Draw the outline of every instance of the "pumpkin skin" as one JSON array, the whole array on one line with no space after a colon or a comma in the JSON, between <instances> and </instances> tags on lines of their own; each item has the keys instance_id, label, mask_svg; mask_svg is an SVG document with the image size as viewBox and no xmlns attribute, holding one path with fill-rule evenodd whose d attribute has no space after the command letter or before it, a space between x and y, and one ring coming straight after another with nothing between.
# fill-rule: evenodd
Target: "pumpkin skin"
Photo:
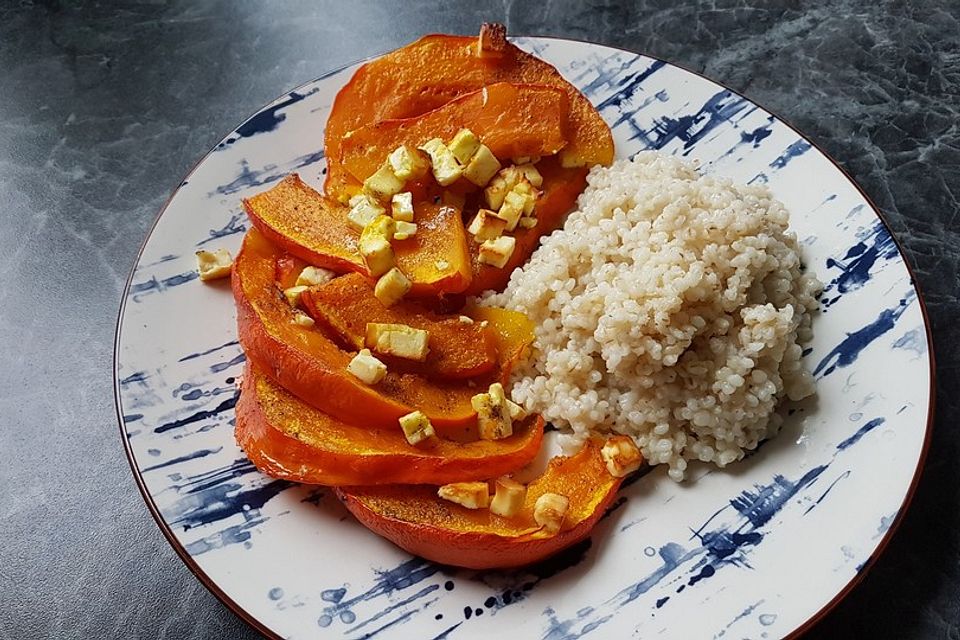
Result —
<instances>
[{"instance_id":1,"label":"pumpkin skin","mask_svg":"<svg viewBox=\"0 0 960 640\"><path fill-rule=\"evenodd\" d=\"M520 566L540 561L586 538L613 500L623 479L610 475L600 454L601 442L590 441L573 457L558 457L551 460L544 474L529 484L523 509L514 518L504 518L484 509L472 510L439 498L435 487L414 485L343 487L337 489L337 494L348 510L367 528L411 553L439 563L474 569L504 568ZM542 530L533 520L533 508L537 498L547 492L565 495L571 502L560 531L553 535Z\"/></svg>"}]
</instances>

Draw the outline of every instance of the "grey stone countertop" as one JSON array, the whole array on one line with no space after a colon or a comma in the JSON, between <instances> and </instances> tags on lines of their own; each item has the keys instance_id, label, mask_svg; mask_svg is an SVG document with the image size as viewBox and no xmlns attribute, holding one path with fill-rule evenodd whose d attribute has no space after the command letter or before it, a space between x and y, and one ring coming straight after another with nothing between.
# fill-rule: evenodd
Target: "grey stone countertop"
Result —
<instances>
[{"instance_id":1,"label":"grey stone countertop","mask_svg":"<svg viewBox=\"0 0 960 640\"><path fill-rule=\"evenodd\" d=\"M473 33L483 20L504 21L512 33L585 39L655 55L704 73L766 106L812 138L847 169L878 205L904 247L928 304L937 352L938 406L930 453L914 502L886 551L860 585L807 637L960 638L960 324L957 320L960 249L960 5L953 0L846 0L834 2L715 0L689 4L667 0L624 2L549 1L331 2L45 1L0 2L0 588L0 638L254 638L257 634L211 595L181 562L152 519L137 489L124 453L113 404L112 347L122 288L146 232L166 197L196 161L243 118L279 94L334 67L397 47L427 32Z\"/></svg>"}]
</instances>

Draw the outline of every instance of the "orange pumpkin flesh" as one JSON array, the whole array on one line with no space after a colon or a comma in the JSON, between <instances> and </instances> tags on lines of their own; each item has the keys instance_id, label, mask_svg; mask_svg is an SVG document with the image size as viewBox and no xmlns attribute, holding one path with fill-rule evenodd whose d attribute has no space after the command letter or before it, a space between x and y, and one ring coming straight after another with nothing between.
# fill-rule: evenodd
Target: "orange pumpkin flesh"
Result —
<instances>
[{"instance_id":1,"label":"orange pumpkin flesh","mask_svg":"<svg viewBox=\"0 0 960 640\"><path fill-rule=\"evenodd\" d=\"M539 561L584 539L611 503L623 479L610 476L600 453L600 443L591 441L573 457L559 457L551 460L544 474L529 484L523 510L514 518L504 518L484 509L472 510L439 498L435 487L405 485L342 487L336 491L344 504L363 525L411 553L439 563L475 569L516 567ZM533 509L537 498L547 492L561 494L569 499L570 505L560 531L555 536L542 531L533 520Z\"/></svg>"},{"instance_id":2,"label":"orange pumpkin flesh","mask_svg":"<svg viewBox=\"0 0 960 640\"><path fill-rule=\"evenodd\" d=\"M337 195L344 185L334 183L330 176L344 174L332 168L341 163L341 145L349 132L381 120L409 118L431 111L462 95L497 82L508 82L551 86L564 90L570 101L568 145L560 152L564 166L608 165L613 161L614 147L610 129L586 97L563 77L553 66L509 44L501 57L481 58L476 55L476 37L429 35L362 66L339 92L329 115L325 132L325 147L329 173L325 189L328 194Z\"/></svg>"},{"instance_id":3,"label":"orange pumpkin flesh","mask_svg":"<svg viewBox=\"0 0 960 640\"><path fill-rule=\"evenodd\" d=\"M393 370L417 371L431 377L462 378L474 377L491 371L497 364L496 343L491 331L480 323L465 323L457 316L441 316L428 310L414 301L402 300L387 308L374 296L373 286L360 274L348 274L304 292L301 301L308 314L331 329L349 345L358 350L364 348L367 323L401 324L429 331L429 352L425 362L421 363L378 355Z\"/></svg>"},{"instance_id":4,"label":"orange pumpkin flesh","mask_svg":"<svg viewBox=\"0 0 960 640\"><path fill-rule=\"evenodd\" d=\"M391 372L375 387L367 386L345 370L353 354L345 351L316 327L304 327L292 322L294 312L274 284L276 261L282 253L254 229L248 232L232 269L232 285L237 308L239 340L249 360L273 380L308 403L346 422L393 427L400 416L417 409L427 414L440 434L452 437L475 424L475 416L469 398L494 381L507 379L514 360L534 338L530 322L512 321L502 330L518 332L498 338L501 343L499 364L495 370L476 379L474 387L455 381L447 383L432 381L419 374ZM517 313L501 310L501 315L512 318ZM499 333L502 329L491 321L490 329Z\"/></svg>"},{"instance_id":5,"label":"orange pumpkin flesh","mask_svg":"<svg viewBox=\"0 0 960 640\"><path fill-rule=\"evenodd\" d=\"M404 144L415 147L435 137L449 142L461 128L468 128L503 162L512 157L553 155L566 145L568 96L558 88L497 83L457 98L434 110L412 118L380 120L352 131L341 143L342 162L329 164L325 189L329 195L338 196L353 189L344 189L347 184L358 185L378 169L393 150ZM349 176L339 175L345 171Z\"/></svg>"},{"instance_id":6,"label":"orange pumpkin flesh","mask_svg":"<svg viewBox=\"0 0 960 640\"><path fill-rule=\"evenodd\" d=\"M271 189L244 200L244 206L255 228L270 240L294 256L310 264L343 273L349 271L368 273L357 248L360 232L346 221L349 208L325 197L304 183L297 174L291 174ZM396 264L414 284L410 295L430 296L463 291L469 284L471 273L466 234L458 210L430 202L417 202L415 208L418 230L412 238L394 243Z\"/></svg>"},{"instance_id":7,"label":"orange pumpkin flesh","mask_svg":"<svg viewBox=\"0 0 960 640\"><path fill-rule=\"evenodd\" d=\"M535 415L516 426L511 437L496 441L478 440L463 443L441 440L432 448L420 449L408 444L398 423L388 428L369 427L365 423L347 424L306 404L281 388L254 367L248 365L244 374L242 391L237 406L236 438L240 445L259 470L273 477L299 482L325 485L411 483L444 483L465 480L476 480L517 470L535 458L540 446L543 430L543 419Z\"/></svg>"}]
</instances>

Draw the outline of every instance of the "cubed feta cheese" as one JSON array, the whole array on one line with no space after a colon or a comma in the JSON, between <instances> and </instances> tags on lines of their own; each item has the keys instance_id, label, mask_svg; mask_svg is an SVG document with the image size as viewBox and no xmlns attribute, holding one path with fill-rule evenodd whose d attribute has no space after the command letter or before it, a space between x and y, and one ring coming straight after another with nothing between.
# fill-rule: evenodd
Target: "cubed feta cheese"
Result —
<instances>
[{"instance_id":1,"label":"cubed feta cheese","mask_svg":"<svg viewBox=\"0 0 960 640\"><path fill-rule=\"evenodd\" d=\"M376 200L365 194L358 194L350 199L351 208L347 216L348 220L352 226L361 231L371 222L379 216L385 214L385 209Z\"/></svg>"},{"instance_id":2,"label":"cubed feta cheese","mask_svg":"<svg viewBox=\"0 0 960 640\"><path fill-rule=\"evenodd\" d=\"M365 345L374 351L385 355L389 355L422 362L426 359L428 351L429 332L401 324L377 323L366 323Z\"/></svg>"},{"instance_id":3,"label":"cubed feta cheese","mask_svg":"<svg viewBox=\"0 0 960 640\"><path fill-rule=\"evenodd\" d=\"M298 286L315 286L324 284L330 281L335 276L334 272L324 269L311 266L307 266L300 273L295 283Z\"/></svg>"},{"instance_id":4,"label":"cubed feta cheese","mask_svg":"<svg viewBox=\"0 0 960 640\"><path fill-rule=\"evenodd\" d=\"M526 178L522 178L512 189L512 193L524 199L523 211L523 215L528 216L533 214L534 207L539 193Z\"/></svg>"},{"instance_id":5,"label":"cubed feta cheese","mask_svg":"<svg viewBox=\"0 0 960 640\"><path fill-rule=\"evenodd\" d=\"M450 501L470 509L486 508L489 504L489 487L486 481L477 481L475 482L463 482L453 483L441 486L438 490L438 496L443 499Z\"/></svg>"},{"instance_id":6,"label":"cubed feta cheese","mask_svg":"<svg viewBox=\"0 0 960 640\"><path fill-rule=\"evenodd\" d=\"M387 215L380 215L368 224L363 231L361 238L363 234L381 236L388 240L392 240L394 236L397 222L391 217Z\"/></svg>"},{"instance_id":7,"label":"cubed feta cheese","mask_svg":"<svg viewBox=\"0 0 960 640\"><path fill-rule=\"evenodd\" d=\"M507 221L506 230L513 231L516 227L520 217L532 211L535 198L531 192L525 190L530 185L524 181L516 185L511 191L507 193L503 203L498 212L499 217L503 218Z\"/></svg>"},{"instance_id":8,"label":"cubed feta cheese","mask_svg":"<svg viewBox=\"0 0 960 640\"><path fill-rule=\"evenodd\" d=\"M502 204L505 197L512 187L503 171L501 171L496 175L492 179L484 190L484 197L485 201L490 208L494 210L498 210Z\"/></svg>"},{"instance_id":9,"label":"cubed feta cheese","mask_svg":"<svg viewBox=\"0 0 960 640\"><path fill-rule=\"evenodd\" d=\"M515 421L524 419L527 415L526 410L520 405L507 398L506 403L511 419Z\"/></svg>"},{"instance_id":10,"label":"cubed feta cheese","mask_svg":"<svg viewBox=\"0 0 960 640\"><path fill-rule=\"evenodd\" d=\"M388 157L388 162L395 176L400 179L406 181L417 179L423 176L429 168L429 163L419 150L413 148L407 145L402 145L393 151Z\"/></svg>"},{"instance_id":11,"label":"cubed feta cheese","mask_svg":"<svg viewBox=\"0 0 960 640\"><path fill-rule=\"evenodd\" d=\"M382 276L378 280L375 286L374 293L375 297L386 307L390 307L405 296L410 290L412 285L411 281L397 267L393 267Z\"/></svg>"},{"instance_id":12,"label":"cubed feta cheese","mask_svg":"<svg viewBox=\"0 0 960 640\"><path fill-rule=\"evenodd\" d=\"M555 493L544 493L536 500L534 508L534 518L538 525L540 525L544 531L553 534L557 533L560 529L569 507L569 498Z\"/></svg>"},{"instance_id":13,"label":"cubed feta cheese","mask_svg":"<svg viewBox=\"0 0 960 640\"><path fill-rule=\"evenodd\" d=\"M385 376L387 372L387 368L385 364L372 355L369 349L362 349L350 362L347 367L347 371L368 385L373 385L381 381Z\"/></svg>"},{"instance_id":14,"label":"cubed feta cheese","mask_svg":"<svg viewBox=\"0 0 960 640\"><path fill-rule=\"evenodd\" d=\"M313 318L300 311L295 311L293 321L297 325L303 327L312 327L316 324Z\"/></svg>"},{"instance_id":15,"label":"cubed feta cheese","mask_svg":"<svg viewBox=\"0 0 960 640\"><path fill-rule=\"evenodd\" d=\"M503 386L499 383L490 384L488 392L475 395L471 399L471 405L477 413L477 422L479 437L485 440L494 440L508 437L513 434L512 421Z\"/></svg>"},{"instance_id":16,"label":"cubed feta cheese","mask_svg":"<svg viewBox=\"0 0 960 640\"><path fill-rule=\"evenodd\" d=\"M205 281L210 281L227 277L231 274L232 258L227 250L220 248L211 252L203 250L196 252L197 268L200 280Z\"/></svg>"},{"instance_id":17,"label":"cubed feta cheese","mask_svg":"<svg viewBox=\"0 0 960 640\"><path fill-rule=\"evenodd\" d=\"M480 187L484 187L494 176L500 169L501 165L495 156L486 145L481 144L464 169L463 174L469 181Z\"/></svg>"},{"instance_id":18,"label":"cubed feta cheese","mask_svg":"<svg viewBox=\"0 0 960 640\"><path fill-rule=\"evenodd\" d=\"M501 236L506 228L507 222L506 220L496 215L493 211L485 209L480 209L477 214L468 226L468 232L474 236L477 242L482 242L494 239Z\"/></svg>"},{"instance_id":19,"label":"cubed feta cheese","mask_svg":"<svg viewBox=\"0 0 960 640\"><path fill-rule=\"evenodd\" d=\"M394 235L394 239L399 240L405 240L416 234L417 230L417 225L414 223L402 221L396 221Z\"/></svg>"},{"instance_id":20,"label":"cubed feta cheese","mask_svg":"<svg viewBox=\"0 0 960 640\"><path fill-rule=\"evenodd\" d=\"M481 28L477 45L477 55L482 58L498 58L502 56L507 49L506 29L504 25L499 23L483 23Z\"/></svg>"},{"instance_id":21,"label":"cubed feta cheese","mask_svg":"<svg viewBox=\"0 0 960 640\"><path fill-rule=\"evenodd\" d=\"M461 177L462 173L462 168L448 148L445 146L440 138L435 138L426 142L419 148L428 154L431 160L433 174L437 182L442 186L448 186Z\"/></svg>"},{"instance_id":22,"label":"cubed feta cheese","mask_svg":"<svg viewBox=\"0 0 960 640\"><path fill-rule=\"evenodd\" d=\"M504 267L514 251L516 242L515 238L510 236L501 236L493 240L487 240L481 244L478 255L478 259L480 263L491 265L500 268Z\"/></svg>"},{"instance_id":23,"label":"cubed feta cheese","mask_svg":"<svg viewBox=\"0 0 960 640\"><path fill-rule=\"evenodd\" d=\"M393 195L400 192L404 188L405 182L395 175L389 162L385 162L377 171L366 179L363 184L363 188L364 192L380 201L389 201Z\"/></svg>"},{"instance_id":24,"label":"cubed feta cheese","mask_svg":"<svg viewBox=\"0 0 960 640\"><path fill-rule=\"evenodd\" d=\"M407 440L411 445L421 447L429 446L436 443L437 439L435 431L428 417L420 411L414 411L399 418L399 423Z\"/></svg>"},{"instance_id":25,"label":"cubed feta cheese","mask_svg":"<svg viewBox=\"0 0 960 640\"><path fill-rule=\"evenodd\" d=\"M534 165L529 163L522 163L517 166L517 169L533 186L538 188L542 186L543 181L543 177Z\"/></svg>"},{"instance_id":26,"label":"cubed feta cheese","mask_svg":"<svg viewBox=\"0 0 960 640\"><path fill-rule=\"evenodd\" d=\"M638 469L643 462L643 455L632 438L622 435L609 437L601 449L601 455L610 474L615 477L623 477Z\"/></svg>"},{"instance_id":27,"label":"cubed feta cheese","mask_svg":"<svg viewBox=\"0 0 960 640\"><path fill-rule=\"evenodd\" d=\"M390 242L393 230L393 220L386 216L379 216L365 228L360 237L359 244L359 250L369 272L372 277L378 277L390 270L394 265L394 254Z\"/></svg>"},{"instance_id":28,"label":"cubed feta cheese","mask_svg":"<svg viewBox=\"0 0 960 640\"><path fill-rule=\"evenodd\" d=\"M511 191L507 193L505 198L497 213L497 215L506 221L506 230L513 231L516 227L523 213L523 207L526 200Z\"/></svg>"},{"instance_id":29,"label":"cubed feta cheese","mask_svg":"<svg viewBox=\"0 0 960 640\"><path fill-rule=\"evenodd\" d=\"M309 288L307 285L299 285L288 288L283 291L283 294L287 301L293 308L299 306L301 294Z\"/></svg>"},{"instance_id":30,"label":"cubed feta cheese","mask_svg":"<svg viewBox=\"0 0 960 640\"><path fill-rule=\"evenodd\" d=\"M484 196L489 208L496 210L500 208L507 193L509 193L517 183L523 176L516 166L511 165L500 170L492 179L489 184L484 190Z\"/></svg>"},{"instance_id":31,"label":"cubed feta cheese","mask_svg":"<svg viewBox=\"0 0 960 640\"><path fill-rule=\"evenodd\" d=\"M490 504L490 511L495 514L505 517L513 517L522 509L526 495L526 487L522 484L508 477L501 477L496 480L495 485L495 494Z\"/></svg>"},{"instance_id":32,"label":"cubed feta cheese","mask_svg":"<svg viewBox=\"0 0 960 640\"><path fill-rule=\"evenodd\" d=\"M450 151L460 164L466 165L478 150L481 145L479 140L470 129L462 128L458 132L447 146Z\"/></svg>"},{"instance_id":33,"label":"cubed feta cheese","mask_svg":"<svg viewBox=\"0 0 960 640\"><path fill-rule=\"evenodd\" d=\"M414 210L411 192L404 192L393 195L391 203L392 215L395 220L410 222L414 221Z\"/></svg>"}]
</instances>

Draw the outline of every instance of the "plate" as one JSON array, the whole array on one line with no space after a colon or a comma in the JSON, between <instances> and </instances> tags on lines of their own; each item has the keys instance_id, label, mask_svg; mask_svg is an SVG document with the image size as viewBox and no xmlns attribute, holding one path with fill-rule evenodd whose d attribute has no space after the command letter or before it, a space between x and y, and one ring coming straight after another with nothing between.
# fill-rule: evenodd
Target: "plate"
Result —
<instances>
[{"instance_id":1,"label":"plate","mask_svg":"<svg viewBox=\"0 0 960 640\"><path fill-rule=\"evenodd\" d=\"M613 128L619 158L649 147L699 160L704 170L745 182L766 184L789 208L805 261L827 285L806 362L818 380L818 396L790 411L781 435L726 472L693 465L689 481L678 485L657 469L625 489L589 540L538 566L507 572L453 570L410 556L356 524L327 489L295 485L260 475L233 442L235 383L245 360L236 339L234 307L227 282L205 287L197 281L193 253L200 248L226 247L235 254L247 224L240 201L294 171L319 189L323 176L322 130L333 98L358 65L335 71L284 95L246 121L212 150L177 188L154 224L129 280L118 323L115 362L118 412L131 466L150 509L169 540L197 576L232 609L267 636L289 638L487 638L498 633L520 638L728 637L775 638L798 632L816 620L854 584L885 544L909 499L925 452L932 408L929 338L922 304L897 246L873 206L837 165L786 124L742 96L693 73L649 57L588 43L544 38L519 38L516 44L553 64L588 96Z\"/></svg>"}]
</instances>

